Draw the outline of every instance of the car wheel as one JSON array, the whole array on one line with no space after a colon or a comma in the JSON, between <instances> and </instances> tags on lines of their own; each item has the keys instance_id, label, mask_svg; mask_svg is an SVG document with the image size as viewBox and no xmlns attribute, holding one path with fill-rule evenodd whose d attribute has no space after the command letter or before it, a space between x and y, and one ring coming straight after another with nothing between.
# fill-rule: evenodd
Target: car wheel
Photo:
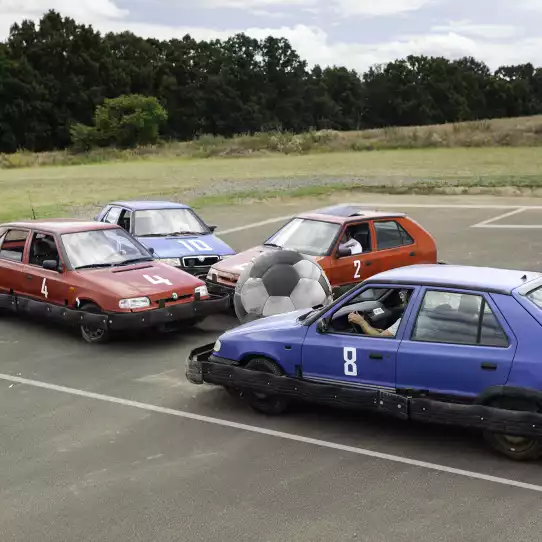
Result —
<instances>
[{"instance_id":1,"label":"car wheel","mask_svg":"<svg viewBox=\"0 0 542 542\"><path fill-rule=\"evenodd\" d=\"M274 395L270 395L258 392L243 391L242 396L250 405L254 410L267 415L278 415L284 413L287 409L290 403L288 399ZM245 368L252 370L265 372L277 375L282 375L283 371L276 363L266 358L254 358L248 362ZM234 396L234 391L227 391Z\"/></svg>"},{"instance_id":2,"label":"car wheel","mask_svg":"<svg viewBox=\"0 0 542 542\"><path fill-rule=\"evenodd\" d=\"M110 335L108 331L102 329L81 325L80 328L82 337L87 343L92 344L102 344L108 342ZM80 307L82 311L88 312L96 314L101 313L100 308L96 305L92 303L88 303Z\"/></svg>"},{"instance_id":3,"label":"car wheel","mask_svg":"<svg viewBox=\"0 0 542 542\"><path fill-rule=\"evenodd\" d=\"M486 443L497 452L517 461L526 461L539 459L542 455L542 440L530 437L523 437L488 431L483 432ZM503 398L503 399L493 401L485 405L489 406L511 410L531 411L536 412L540 410L538 406L534 403L525 401Z\"/></svg>"}]
</instances>

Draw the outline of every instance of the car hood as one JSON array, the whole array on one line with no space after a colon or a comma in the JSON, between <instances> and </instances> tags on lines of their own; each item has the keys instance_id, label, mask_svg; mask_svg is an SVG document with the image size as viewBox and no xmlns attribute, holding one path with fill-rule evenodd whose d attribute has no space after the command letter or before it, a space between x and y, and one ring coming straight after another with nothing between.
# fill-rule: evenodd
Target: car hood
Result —
<instances>
[{"instance_id":1,"label":"car hood","mask_svg":"<svg viewBox=\"0 0 542 542\"><path fill-rule=\"evenodd\" d=\"M181 235L183 236L153 237L136 237L138 241L148 248L154 249L154 256L161 258L178 258L186 256L203 255L232 255L236 252L223 241L214 235ZM206 248L204 249L198 249L197 244ZM195 240L196 244L192 244Z\"/></svg>"},{"instance_id":2,"label":"car hood","mask_svg":"<svg viewBox=\"0 0 542 542\"><path fill-rule=\"evenodd\" d=\"M117 267L81 270L77 272L87 288L109 293L113 296L123 298L146 296L152 299L159 298L169 298L174 293L181 295L193 294L196 287L203 286L205 282L177 268L158 261L150 261L139 264L123 267Z\"/></svg>"},{"instance_id":3,"label":"car hood","mask_svg":"<svg viewBox=\"0 0 542 542\"><path fill-rule=\"evenodd\" d=\"M244 264L250 263L254 258L256 258L265 252L280 250L274 247L268 247L261 245L259 245L246 250L213 265L212 269L221 272L238 276L242 271L244 267ZM321 258L304 255L318 262Z\"/></svg>"},{"instance_id":4,"label":"car hood","mask_svg":"<svg viewBox=\"0 0 542 542\"><path fill-rule=\"evenodd\" d=\"M255 332L267 331L267 332L283 330L302 325L302 324L297 321L299 317L311 310L309 309L299 309L299 310L266 317L241 325L224 333L222 337L226 339L235 335L244 335Z\"/></svg>"}]
</instances>

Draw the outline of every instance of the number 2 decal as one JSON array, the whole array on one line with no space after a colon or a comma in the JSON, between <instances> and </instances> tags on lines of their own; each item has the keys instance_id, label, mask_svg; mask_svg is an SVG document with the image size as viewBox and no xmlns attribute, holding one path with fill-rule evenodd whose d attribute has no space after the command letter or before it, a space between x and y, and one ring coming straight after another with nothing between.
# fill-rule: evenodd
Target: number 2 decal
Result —
<instances>
[{"instance_id":1,"label":"number 2 decal","mask_svg":"<svg viewBox=\"0 0 542 542\"><path fill-rule=\"evenodd\" d=\"M192 252L199 251L212 251L212 247L206 243L200 240L187 240L189 241L182 240L177 242L184 245L187 249Z\"/></svg>"},{"instance_id":2,"label":"number 2 decal","mask_svg":"<svg viewBox=\"0 0 542 542\"><path fill-rule=\"evenodd\" d=\"M48 279L44 278L42 283L41 292L47 300L48 296L48 291L46 281Z\"/></svg>"},{"instance_id":3,"label":"number 2 decal","mask_svg":"<svg viewBox=\"0 0 542 542\"><path fill-rule=\"evenodd\" d=\"M358 279L362 277L360 277L361 261L360 260L355 260L354 263L353 261L355 269L354 278Z\"/></svg>"},{"instance_id":4,"label":"number 2 decal","mask_svg":"<svg viewBox=\"0 0 542 542\"><path fill-rule=\"evenodd\" d=\"M167 285L172 286L172 282L157 275L155 275L152 277L148 275L143 275L144 278L152 284L156 285L161 284L165 284Z\"/></svg>"},{"instance_id":5,"label":"number 2 decal","mask_svg":"<svg viewBox=\"0 0 542 542\"><path fill-rule=\"evenodd\" d=\"M357 371L357 364L356 366L357 356L356 349L351 347L343 347L344 370L344 374L350 376L357 376L358 372Z\"/></svg>"}]
</instances>

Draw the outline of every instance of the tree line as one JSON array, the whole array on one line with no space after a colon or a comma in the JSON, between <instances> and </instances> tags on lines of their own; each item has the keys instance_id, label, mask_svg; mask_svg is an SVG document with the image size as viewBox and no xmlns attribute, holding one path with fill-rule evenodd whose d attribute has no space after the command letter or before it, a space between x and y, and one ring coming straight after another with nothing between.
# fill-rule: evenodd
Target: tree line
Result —
<instances>
[{"instance_id":1,"label":"tree line","mask_svg":"<svg viewBox=\"0 0 542 542\"><path fill-rule=\"evenodd\" d=\"M198 41L189 36L168 41L141 38L129 32L101 34L91 26L81 24L54 11L50 11L37 22L29 20L12 26L8 38L0 46L0 152L13 152L19 149L42 151L66 148L71 145L74 126L94 124L96 110L110 99L129 94L154 97L167 113L162 129L162 137L180 140L193 139L203 134L228 136L272 130L301 132L313 129L355 130L388 126L422 125L542 113L542 69L529 64L501 67L493 72L481 61L468 57L453 61L440 57L412 56L372 68L362 74L341 66L309 68L286 39L270 37L259 41L241 33L226 40Z\"/></svg>"}]
</instances>

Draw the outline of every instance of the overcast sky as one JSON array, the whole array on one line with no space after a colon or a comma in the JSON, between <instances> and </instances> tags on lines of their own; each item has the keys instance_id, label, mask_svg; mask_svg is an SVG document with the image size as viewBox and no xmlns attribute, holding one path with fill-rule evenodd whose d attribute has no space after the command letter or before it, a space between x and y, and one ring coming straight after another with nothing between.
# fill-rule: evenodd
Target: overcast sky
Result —
<instances>
[{"instance_id":1,"label":"overcast sky","mask_svg":"<svg viewBox=\"0 0 542 542\"><path fill-rule=\"evenodd\" d=\"M471 55L486 62L493 68L503 64L530 62L542 67L542 0L202 0L0 0L0 39L5 39L12 23L27 18L38 19L47 9L54 9L81 22L93 24L100 31L119 31L128 29L141 36L161 38L181 37L187 33L198 39L222 38L241 31L260 39L270 34L288 38L300 55L311 64L342 65L362 71L372 64L393 60L411 54L443 55L450 58Z\"/></svg>"}]
</instances>

